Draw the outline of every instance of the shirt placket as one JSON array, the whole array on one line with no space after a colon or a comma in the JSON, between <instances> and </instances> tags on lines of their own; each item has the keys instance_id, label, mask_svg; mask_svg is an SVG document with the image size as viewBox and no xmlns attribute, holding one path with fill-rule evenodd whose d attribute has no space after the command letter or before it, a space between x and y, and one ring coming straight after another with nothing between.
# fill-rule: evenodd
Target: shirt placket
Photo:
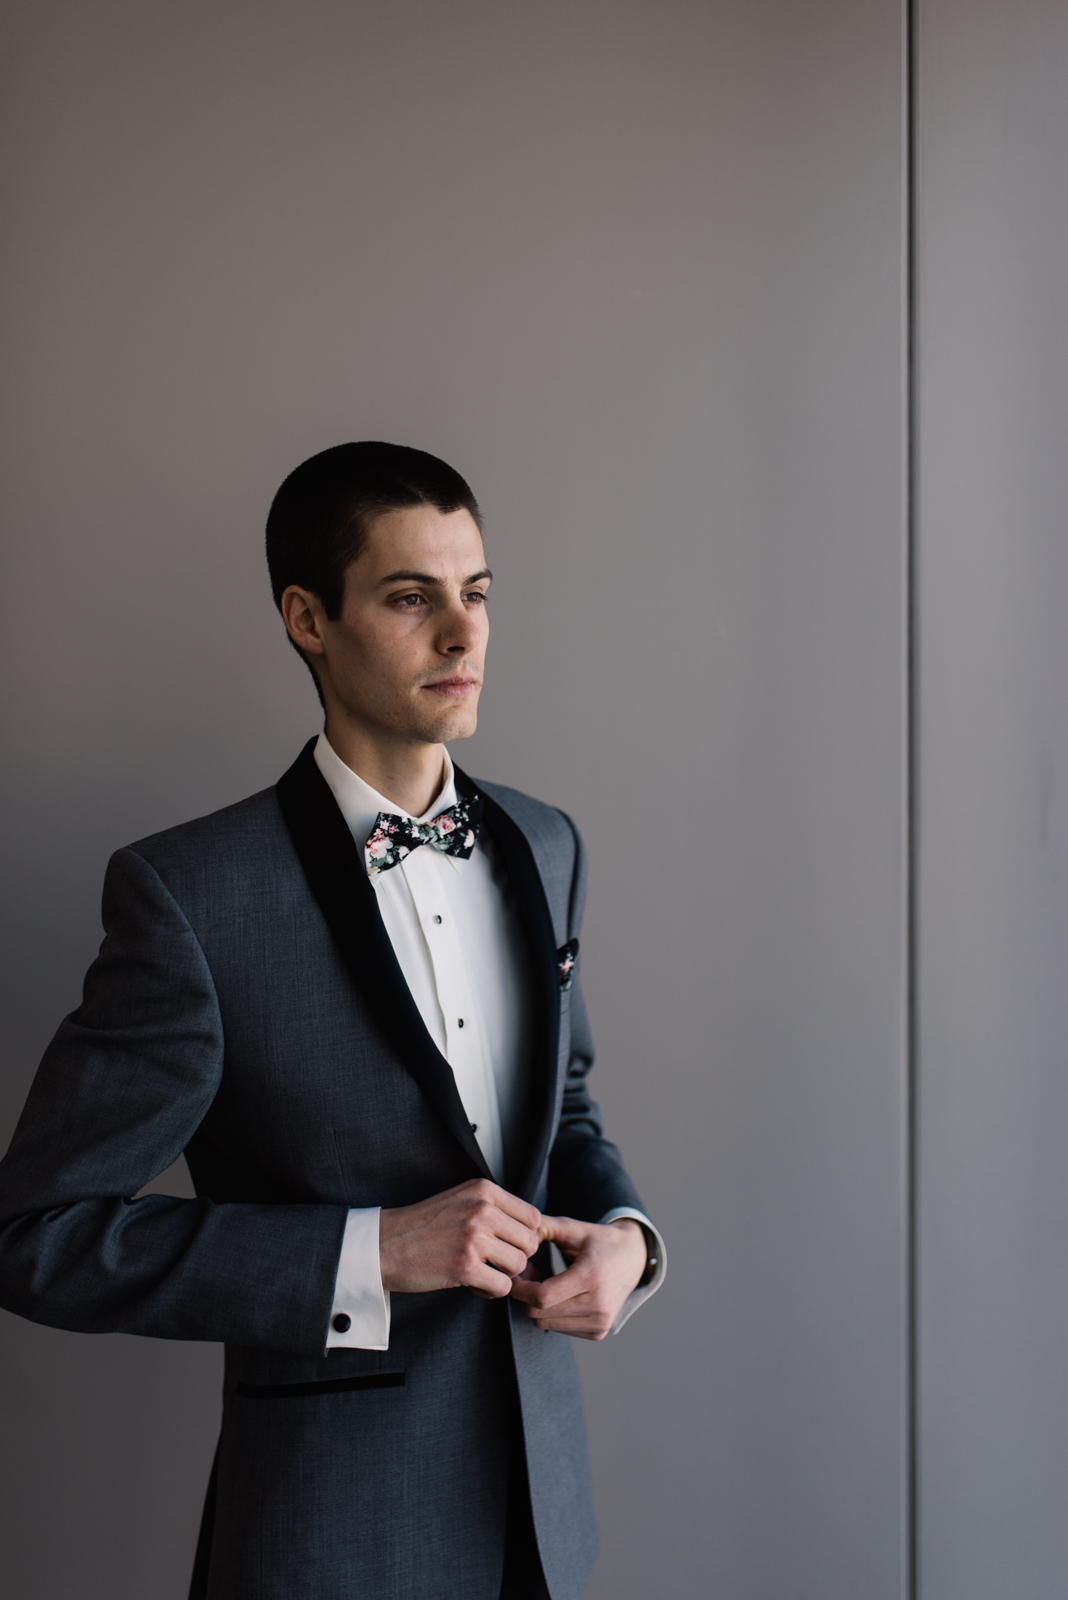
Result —
<instances>
[{"instance_id":1,"label":"shirt placket","mask_svg":"<svg viewBox=\"0 0 1068 1600\"><path fill-rule=\"evenodd\" d=\"M456 870L454 863L426 846L415 851L401 863L430 956L435 985L445 1029L445 1054L453 1071L461 1101L490 1170L499 1179L503 1171L503 1145L496 1088L486 1053L480 1023L448 893L448 874Z\"/></svg>"}]
</instances>

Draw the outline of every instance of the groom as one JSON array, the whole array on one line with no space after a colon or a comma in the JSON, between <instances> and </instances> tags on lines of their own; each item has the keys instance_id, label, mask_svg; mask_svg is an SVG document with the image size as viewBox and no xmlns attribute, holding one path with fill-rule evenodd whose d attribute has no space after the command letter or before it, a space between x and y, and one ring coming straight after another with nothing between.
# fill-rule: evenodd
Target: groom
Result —
<instances>
[{"instance_id":1,"label":"groom","mask_svg":"<svg viewBox=\"0 0 1068 1600\"><path fill-rule=\"evenodd\" d=\"M477 503L463 478L436 457L400 446L362 442L321 452L290 474L273 502L266 533L272 586L291 641L312 670L326 723L274 789L116 853L104 884L105 940L82 999L48 1048L0 1175L0 1305L55 1327L226 1342L223 1422L190 1596L241 1600L579 1600L596 1551L579 1387L567 1336L602 1340L660 1283L663 1250L587 1092L592 1047L576 969L585 886L584 847L566 814L515 791L468 779L443 747L474 732L484 667L489 582ZM185 1151L197 1199L136 1194ZM549 1240L568 1264L552 1277Z\"/></svg>"}]
</instances>

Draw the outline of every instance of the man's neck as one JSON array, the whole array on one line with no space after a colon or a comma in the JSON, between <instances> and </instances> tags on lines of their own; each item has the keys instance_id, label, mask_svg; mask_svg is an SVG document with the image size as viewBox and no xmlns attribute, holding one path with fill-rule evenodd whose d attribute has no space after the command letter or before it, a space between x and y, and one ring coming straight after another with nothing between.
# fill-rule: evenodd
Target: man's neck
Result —
<instances>
[{"instance_id":1,"label":"man's neck","mask_svg":"<svg viewBox=\"0 0 1068 1600\"><path fill-rule=\"evenodd\" d=\"M341 760L378 793L414 817L420 817L430 807L442 788L445 766L445 753L442 744L402 743L386 743L350 726L339 725L328 716L325 730L328 741Z\"/></svg>"}]
</instances>

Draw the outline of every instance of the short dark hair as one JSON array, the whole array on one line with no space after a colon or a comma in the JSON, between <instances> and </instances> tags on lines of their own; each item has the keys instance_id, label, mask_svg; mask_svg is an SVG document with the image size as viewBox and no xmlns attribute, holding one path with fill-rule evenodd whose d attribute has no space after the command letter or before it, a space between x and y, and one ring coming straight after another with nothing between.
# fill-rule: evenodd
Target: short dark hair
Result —
<instances>
[{"instance_id":1,"label":"short dark hair","mask_svg":"<svg viewBox=\"0 0 1068 1600\"><path fill-rule=\"evenodd\" d=\"M295 584L317 595L328 617L335 620L341 611L346 570L363 548L372 521L388 511L427 504L444 513L466 509L481 530L481 514L473 492L459 473L440 459L418 449L377 441L343 443L314 455L289 474L274 497L266 524L266 553L275 604L279 605L285 588Z\"/></svg>"},{"instance_id":2,"label":"short dark hair","mask_svg":"<svg viewBox=\"0 0 1068 1600\"><path fill-rule=\"evenodd\" d=\"M329 619L340 616L347 568L360 554L374 518L393 510L428 504L445 514L465 508L482 531L482 516L474 494L460 474L439 458L417 449L379 441L360 441L338 445L311 456L286 477L273 499L266 525L266 553L274 601L280 610L282 593L292 584L309 590L319 598ZM325 704L313 661L290 639L312 674L320 704Z\"/></svg>"}]
</instances>

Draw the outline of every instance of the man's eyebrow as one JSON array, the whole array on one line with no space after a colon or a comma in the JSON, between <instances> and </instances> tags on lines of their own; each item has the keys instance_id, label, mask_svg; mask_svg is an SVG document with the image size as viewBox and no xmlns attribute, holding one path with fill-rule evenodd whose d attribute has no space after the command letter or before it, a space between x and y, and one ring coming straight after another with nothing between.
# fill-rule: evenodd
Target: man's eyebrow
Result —
<instances>
[{"instance_id":1,"label":"man's eyebrow","mask_svg":"<svg viewBox=\"0 0 1068 1600\"><path fill-rule=\"evenodd\" d=\"M444 587L444 580L439 577L414 570L400 569L379 580L379 586L401 581L415 582L430 586ZM487 567L462 582L461 587L466 587L475 582L485 579L492 580L492 572Z\"/></svg>"}]
</instances>

